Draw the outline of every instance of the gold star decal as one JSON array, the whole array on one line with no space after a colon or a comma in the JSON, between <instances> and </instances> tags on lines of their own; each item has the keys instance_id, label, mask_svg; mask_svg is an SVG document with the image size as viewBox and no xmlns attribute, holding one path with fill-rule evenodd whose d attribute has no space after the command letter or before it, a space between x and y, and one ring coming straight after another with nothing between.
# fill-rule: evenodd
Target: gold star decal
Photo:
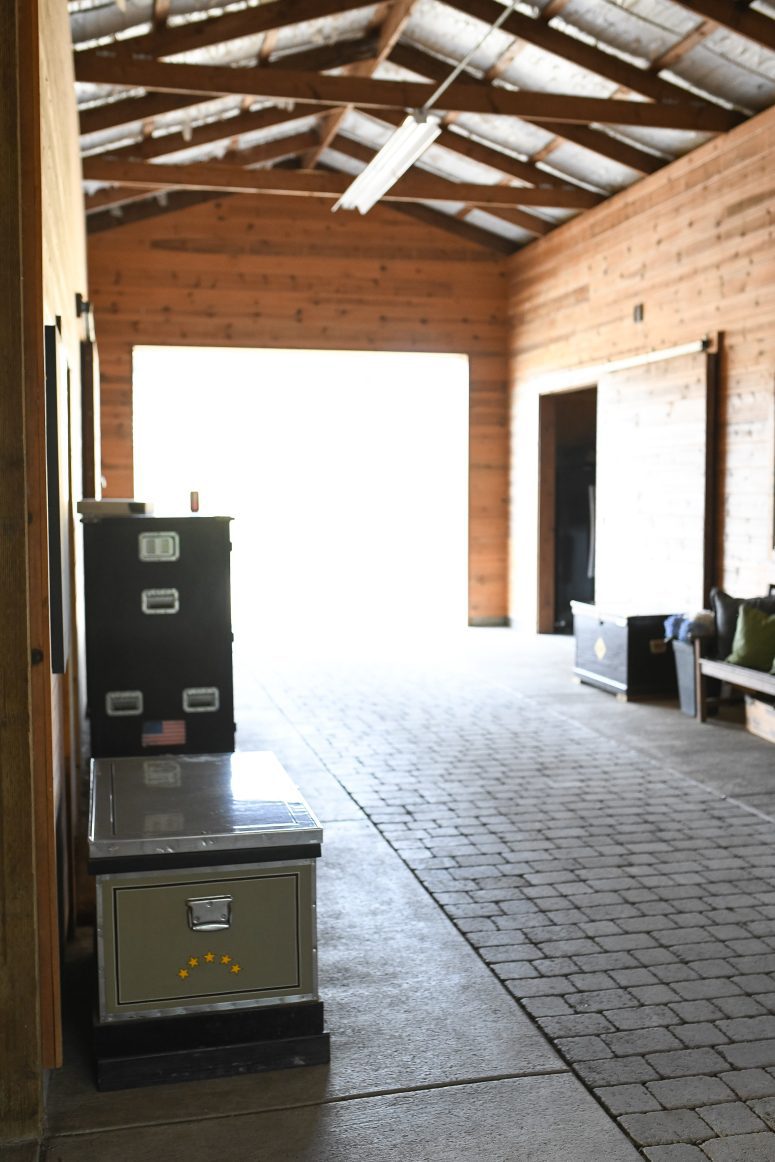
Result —
<instances>
[{"instance_id":1,"label":"gold star decal","mask_svg":"<svg viewBox=\"0 0 775 1162\"><path fill-rule=\"evenodd\" d=\"M204 956L205 963L212 963L215 959L215 955L211 952L207 952Z\"/></svg>"},{"instance_id":2,"label":"gold star decal","mask_svg":"<svg viewBox=\"0 0 775 1162\"><path fill-rule=\"evenodd\" d=\"M230 964L232 958L227 954L221 955L220 962L221 964L226 965Z\"/></svg>"},{"instance_id":3,"label":"gold star decal","mask_svg":"<svg viewBox=\"0 0 775 1162\"><path fill-rule=\"evenodd\" d=\"M189 968L193 968L198 967L199 961L197 957L191 957L188 961Z\"/></svg>"},{"instance_id":4,"label":"gold star decal","mask_svg":"<svg viewBox=\"0 0 775 1162\"><path fill-rule=\"evenodd\" d=\"M188 969L183 968L178 971L178 975L181 980L185 980L189 975Z\"/></svg>"},{"instance_id":5,"label":"gold star decal","mask_svg":"<svg viewBox=\"0 0 775 1162\"><path fill-rule=\"evenodd\" d=\"M237 974L241 971L241 966L238 964L233 964L230 969L230 973Z\"/></svg>"}]
</instances>

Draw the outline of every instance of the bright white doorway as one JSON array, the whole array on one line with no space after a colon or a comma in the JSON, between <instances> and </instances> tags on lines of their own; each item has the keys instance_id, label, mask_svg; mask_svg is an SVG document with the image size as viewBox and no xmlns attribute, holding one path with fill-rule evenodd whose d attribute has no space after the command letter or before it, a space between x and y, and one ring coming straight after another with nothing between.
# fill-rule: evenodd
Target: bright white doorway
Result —
<instances>
[{"instance_id":1,"label":"bright white doorway","mask_svg":"<svg viewBox=\"0 0 775 1162\"><path fill-rule=\"evenodd\" d=\"M467 621L468 463L468 360L464 355L154 347L135 347L133 369L135 496L152 502L157 516L189 512L190 492L199 492L201 513L234 516L232 578L235 635L240 640L314 632L341 637L378 632L459 630Z\"/></svg>"}]
</instances>

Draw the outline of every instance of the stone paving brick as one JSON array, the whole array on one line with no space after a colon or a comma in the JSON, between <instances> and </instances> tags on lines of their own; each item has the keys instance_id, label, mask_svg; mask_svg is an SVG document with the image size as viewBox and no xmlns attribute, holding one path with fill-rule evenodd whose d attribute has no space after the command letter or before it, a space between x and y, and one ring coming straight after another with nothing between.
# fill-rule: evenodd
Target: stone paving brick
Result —
<instances>
[{"instance_id":1,"label":"stone paving brick","mask_svg":"<svg viewBox=\"0 0 775 1162\"><path fill-rule=\"evenodd\" d=\"M764 1015L749 1018L727 1019L719 1020L718 1025L731 1040L739 1042L758 1040L765 1038L775 1038L775 1016Z\"/></svg>"},{"instance_id":2,"label":"stone paving brick","mask_svg":"<svg viewBox=\"0 0 775 1162\"><path fill-rule=\"evenodd\" d=\"M710 1133L708 1125L692 1109L623 1115L620 1119L620 1123L636 1142L643 1145L701 1142L707 1140Z\"/></svg>"},{"instance_id":3,"label":"stone paving brick","mask_svg":"<svg viewBox=\"0 0 775 1162\"><path fill-rule=\"evenodd\" d=\"M736 1095L721 1077L713 1076L698 1076L694 1075L663 1081L649 1082L646 1087L649 1093L666 1109L692 1108L727 1101L733 1102Z\"/></svg>"},{"instance_id":4,"label":"stone paving brick","mask_svg":"<svg viewBox=\"0 0 775 1162\"><path fill-rule=\"evenodd\" d=\"M722 1080L741 1098L748 1101L759 1098L766 1098L775 1096L775 1079L770 1072L763 1069L743 1069L719 1075Z\"/></svg>"},{"instance_id":5,"label":"stone paving brick","mask_svg":"<svg viewBox=\"0 0 775 1162\"><path fill-rule=\"evenodd\" d=\"M675 1024L675 1013L668 1006L637 1006L631 1009L623 1009L615 1011L604 1011L608 1019L619 1028L623 1030L646 1028L660 1026L671 1026Z\"/></svg>"},{"instance_id":6,"label":"stone paving brick","mask_svg":"<svg viewBox=\"0 0 775 1162\"><path fill-rule=\"evenodd\" d=\"M648 1059L653 1068L664 1077L671 1077L675 1078L695 1074L713 1074L725 1071L726 1067L724 1059L712 1048L688 1049L672 1052L650 1054ZM722 1047L722 1051L728 1047Z\"/></svg>"},{"instance_id":7,"label":"stone paving brick","mask_svg":"<svg viewBox=\"0 0 775 1162\"><path fill-rule=\"evenodd\" d=\"M697 1111L719 1136L740 1135L767 1131L767 1125L759 1118L742 1102L729 1102L718 1105L699 1107Z\"/></svg>"},{"instance_id":8,"label":"stone paving brick","mask_svg":"<svg viewBox=\"0 0 775 1162\"><path fill-rule=\"evenodd\" d=\"M582 1036L580 1037L558 1038L555 1043L557 1047L566 1059L572 1062L596 1060L614 1057L612 1051L598 1036Z\"/></svg>"},{"instance_id":9,"label":"stone paving brick","mask_svg":"<svg viewBox=\"0 0 775 1162\"><path fill-rule=\"evenodd\" d=\"M699 1148L692 1145L681 1144L675 1145L647 1147L644 1152L646 1157L652 1162L707 1162L708 1155Z\"/></svg>"},{"instance_id":10,"label":"stone paving brick","mask_svg":"<svg viewBox=\"0 0 775 1162\"><path fill-rule=\"evenodd\" d=\"M650 1028L606 1034L603 1039L606 1045L618 1056L643 1055L660 1051L679 1050L683 1048L681 1043L666 1027L654 1027Z\"/></svg>"},{"instance_id":11,"label":"stone paving brick","mask_svg":"<svg viewBox=\"0 0 775 1162\"><path fill-rule=\"evenodd\" d=\"M677 1038L681 1040L686 1047L716 1046L727 1043L729 1039L713 1024L709 1022L699 1022L678 1026L672 1026L671 1030Z\"/></svg>"},{"instance_id":12,"label":"stone paving brick","mask_svg":"<svg viewBox=\"0 0 775 1162\"><path fill-rule=\"evenodd\" d=\"M538 1018L539 1023L546 1034L551 1037L570 1037L614 1032L614 1028L603 1014L593 1013L568 1016L550 1016Z\"/></svg>"},{"instance_id":13,"label":"stone paving brick","mask_svg":"<svg viewBox=\"0 0 775 1162\"><path fill-rule=\"evenodd\" d=\"M731 1065L739 1068L753 1068L775 1066L775 1040L770 1039L766 1040L755 1041L734 1045L720 1046L720 1050Z\"/></svg>"},{"instance_id":14,"label":"stone paving brick","mask_svg":"<svg viewBox=\"0 0 775 1162\"><path fill-rule=\"evenodd\" d=\"M596 1095L614 1115L629 1113L654 1111L660 1109L660 1104L648 1091L643 1085L633 1084L603 1087L596 1090Z\"/></svg>"},{"instance_id":15,"label":"stone paving brick","mask_svg":"<svg viewBox=\"0 0 775 1162\"><path fill-rule=\"evenodd\" d=\"M724 1016L722 1010L710 1001L675 1001L670 1006L679 1018L686 1022L710 1021L721 1020Z\"/></svg>"},{"instance_id":16,"label":"stone paving brick","mask_svg":"<svg viewBox=\"0 0 775 1162\"><path fill-rule=\"evenodd\" d=\"M593 1088L628 1083L646 1082L657 1079L658 1075L650 1064L642 1057L636 1056L628 1058L616 1058L575 1063L576 1072Z\"/></svg>"},{"instance_id":17,"label":"stone paving brick","mask_svg":"<svg viewBox=\"0 0 775 1162\"><path fill-rule=\"evenodd\" d=\"M740 1135L710 1140L704 1144L703 1148L710 1162L775 1162L775 1135L769 1133Z\"/></svg>"}]
</instances>

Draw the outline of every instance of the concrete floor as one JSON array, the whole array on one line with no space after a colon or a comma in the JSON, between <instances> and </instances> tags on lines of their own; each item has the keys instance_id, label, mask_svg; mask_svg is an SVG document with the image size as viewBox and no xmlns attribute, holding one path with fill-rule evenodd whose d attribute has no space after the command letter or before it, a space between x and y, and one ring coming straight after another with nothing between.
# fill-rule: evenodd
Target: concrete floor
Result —
<instances>
[{"instance_id":1,"label":"concrete floor","mask_svg":"<svg viewBox=\"0 0 775 1162\"><path fill-rule=\"evenodd\" d=\"M393 641L366 661L303 642L236 655L239 749L274 749L325 824L323 857L319 869L320 989L332 1038L331 1065L100 1095L92 1081L88 1047L88 993L92 974L88 939L73 948L69 966L65 1067L51 1077L47 1130L40 1157L49 1162L134 1162L215 1154L258 1162L611 1162L647 1157L655 1162L756 1162L775 1158L775 1139L760 1102L772 1099L765 1084L756 1114L722 1083L719 1067L698 1080L726 1088L730 1101L704 1099L704 1134L681 1132L681 1124L656 1139L631 1120L639 1109L673 1111L677 1103L653 1098L665 1081L627 1080L628 1059L602 1090L551 1024L559 992L522 989L487 951L514 933L524 883L497 912L457 905L434 879L415 833L409 845L396 828L395 804L408 796L398 781L412 761L412 788L448 769L445 749L452 739L472 751L475 725L462 723L461 705L500 703L505 722L514 704L550 757L560 733L608 756L625 747L629 764L654 773L721 826L730 795L734 829L747 823L771 830L775 815L775 750L725 721L698 726L670 705L625 704L570 679L572 642L562 638L521 638L510 631L472 631L443 646ZM505 812L519 802L522 741L515 742L499 791ZM407 753L403 725L422 703L423 754ZM629 1122L611 1097L641 1089L651 1102L636 1108ZM27 1162L38 1155L35 1145L0 1152L3 1162ZM482 844L478 863L497 863L496 843ZM497 736L492 722L485 725L501 759L510 742ZM763 1074L775 1093L769 1062L741 1072ZM473 854L445 862L473 872ZM578 1008L577 1016L600 1022L604 1016ZM483 898L460 879L460 895ZM743 1133L740 1108L754 1119ZM462 818L473 813L470 802L460 802ZM745 996L761 1012L762 984L755 999ZM598 1054L610 1063L612 1051L603 1045Z\"/></svg>"}]
</instances>

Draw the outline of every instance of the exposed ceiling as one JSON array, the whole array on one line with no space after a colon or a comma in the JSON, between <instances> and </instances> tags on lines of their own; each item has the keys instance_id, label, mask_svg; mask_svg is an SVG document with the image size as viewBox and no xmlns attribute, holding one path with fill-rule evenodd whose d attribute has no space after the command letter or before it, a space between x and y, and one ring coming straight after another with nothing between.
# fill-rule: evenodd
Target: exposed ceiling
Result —
<instances>
[{"instance_id":1,"label":"exposed ceiling","mask_svg":"<svg viewBox=\"0 0 775 1162\"><path fill-rule=\"evenodd\" d=\"M422 107L469 53L474 55L432 107L443 116L444 132L383 199L385 205L501 253L510 253L775 102L775 1L761 0L543 0L518 4L500 27L481 40L507 7L501 0L401 0L365 4L358 0L69 0L89 231L101 231L207 199L246 192L336 200L410 110Z\"/></svg>"}]
</instances>

